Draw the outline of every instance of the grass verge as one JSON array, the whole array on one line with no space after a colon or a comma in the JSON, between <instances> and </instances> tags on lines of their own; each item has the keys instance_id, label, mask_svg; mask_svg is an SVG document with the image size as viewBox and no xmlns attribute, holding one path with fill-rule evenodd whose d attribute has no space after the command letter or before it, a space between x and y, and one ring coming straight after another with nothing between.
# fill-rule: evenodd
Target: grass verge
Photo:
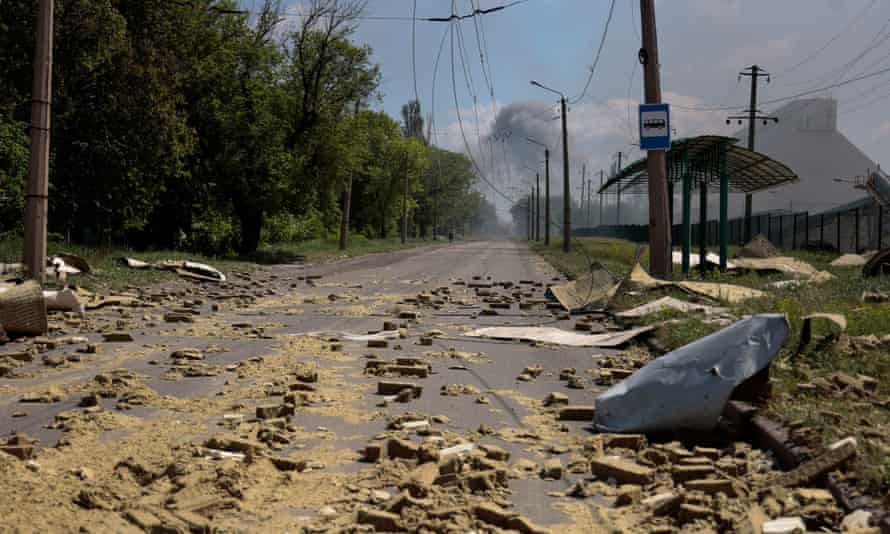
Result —
<instances>
[{"instance_id":1,"label":"grass verge","mask_svg":"<svg viewBox=\"0 0 890 534\"><path fill-rule=\"evenodd\" d=\"M834 278L820 285L804 284L794 288L777 289L769 284L787 277L778 274L694 272L689 279L736 284L765 291L768 296L733 306L722 302L735 315L774 312L787 314L791 331L770 372L775 394L766 408L774 417L802 425L823 444L853 434L861 445L856 467L864 490L873 495L886 495L890 489L890 404L886 404L890 394L890 303L863 303L862 294L866 291L890 293L890 277L863 278L858 267L835 268L829 265L836 255L826 252L782 251L783 255L795 257L833 274ZM617 276L629 273L638 254L643 267L648 265L647 247L623 240L604 238L576 238L569 253L562 252L560 241L547 246L536 243L531 248L569 277L584 275L591 261L599 261ZM678 318L669 328L660 329L662 345L671 350L719 330L719 326L696 317L672 312L665 312L646 318L648 324ZM838 341L834 326L814 324L816 339L798 355L797 351L803 317L816 312L837 313L845 316L848 323L847 334ZM619 311L656 299L666 293L685 300L692 300L689 295L675 290L660 290L634 295L620 295L611 303ZM854 377L863 375L877 379L876 390L868 394L869 399L847 388L836 388L839 376ZM823 389L816 394L802 385L823 384ZM869 400L878 399L877 405Z\"/></svg>"},{"instance_id":2,"label":"grass verge","mask_svg":"<svg viewBox=\"0 0 890 534\"><path fill-rule=\"evenodd\" d=\"M95 274L71 276L67 281L90 290L120 290L132 286L143 286L176 279L177 274L166 271L129 269L121 260L126 257L132 257L148 262L164 260L187 260L209 264L225 272L254 270L261 265L290 263L301 260L316 263L380 252L386 252L434 244L430 241L413 241L403 244L397 239L370 240L361 236L352 236L347 251L339 251L337 240L314 240L295 243L283 243L264 245L255 253L247 257L227 256L209 256L185 251L157 250L140 252L122 248L87 247L56 242L48 242L48 256L64 252L84 257L93 269ZM21 238L8 238L0 241L0 263L13 263L21 261L23 246ZM49 280L46 286L58 285Z\"/></svg>"}]
</instances>

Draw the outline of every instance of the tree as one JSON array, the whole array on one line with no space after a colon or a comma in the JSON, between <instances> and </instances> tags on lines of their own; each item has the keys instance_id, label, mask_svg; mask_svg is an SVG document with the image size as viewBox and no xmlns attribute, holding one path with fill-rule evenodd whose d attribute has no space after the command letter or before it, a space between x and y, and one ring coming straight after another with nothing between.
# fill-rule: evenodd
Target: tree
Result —
<instances>
[{"instance_id":1,"label":"tree","mask_svg":"<svg viewBox=\"0 0 890 534\"><path fill-rule=\"evenodd\" d=\"M420 101L413 100L402 106L401 111L403 123L403 132L406 137L414 138L419 140L428 145L427 140L424 135L424 121L421 112Z\"/></svg>"}]
</instances>

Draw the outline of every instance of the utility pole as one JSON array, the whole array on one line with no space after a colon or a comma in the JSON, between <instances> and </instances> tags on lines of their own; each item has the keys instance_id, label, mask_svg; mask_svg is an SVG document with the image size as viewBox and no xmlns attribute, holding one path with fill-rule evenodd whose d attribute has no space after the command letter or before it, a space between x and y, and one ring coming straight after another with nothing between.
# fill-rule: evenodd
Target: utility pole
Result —
<instances>
[{"instance_id":1,"label":"utility pole","mask_svg":"<svg viewBox=\"0 0 890 534\"><path fill-rule=\"evenodd\" d=\"M617 190L616 213L616 225L620 227L621 190L620 183L616 183ZM620 150L617 154L618 161L616 171L616 176L621 172L622 166L622 158L623 154Z\"/></svg>"},{"instance_id":2,"label":"utility pole","mask_svg":"<svg viewBox=\"0 0 890 534\"><path fill-rule=\"evenodd\" d=\"M408 160L406 156L405 165L405 171L403 191L402 214L401 227L402 225L401 238L401 243L405 245L407 238L407 211L408 189L409 180L408 177Z\"/></svg>"},{"instance_id":3,"label":"utility pole","mask_svg":"<svg viewBox=\"0 0 890 534\"><path fill-rule=\"evenodd\" d=\"M602 189L604 181L604 170L601 169L600 174L600 180L599 201L599 226L602 226L604 222L603 215L604 217L604 207L603 200L604 198Z\"/></svg>"},{"instance_id":4,"label":"utility pole","mask_svg":"<svg viewBox=\"0 0 890 534\"><path fill-rule=\"evenodd\" d=\"M350 176L347 185L346 189L343 193L343 209L341 217L341 223L339 245L339 250L346 250L348 238L351 203L352 181L352 176Z\"/></svg>"},{"instance_id":5,"label":"utility pole","mask_svg":"<svg viewBox=\"0 0 890 534\"><path fill-rule=\"evenodd\" d=\"M668 208L666 172L666 152L649 150L647 159L649 202L650 272L654 277L668 278L671 274L671 241ZM642 47L637 55L644 67L645 98L646 104L661 103L662 98L660 80L660 72L654 0L640 0L640 11L642 30Z\"/></svg>"},{"instance_id":6,"label":"utility pole","mask_svg":"<svg viewBox=\"0 0 890 534\"><path fill-rule=\"evenodd\" d=\"M760 111L757 108L757 100L758 78L765 78L768 84L770 81L770 74L762 69L757 65L752 65L738 74L739 82L743 76L751 78L749 110L746 110L747 115L727 117L726 123L729 124L733 120L737 120L740 125L744 119L748 121L748 150L755 151L755 136L756 120L762 120L765 126L770 120L777 123L779 118L759 115ZM745 198L745 242L749 241L752 237L751 232L751 222L753 206L752 197L752 193L746 193Z\"/></svg>"},{"instance_id":7,"label":"utility pole","mask_svg":"<svg viewBox=\"0 0 890 534\"><path fill-rule=\"evenodd\" d=\"M592 179L587 179L587 212L586 216L587 224L589 227L591 223L590 219L591 203L592 196L591 194L592 184Z\"/></svg>"},{"instance_id":8,"label":"utility pole","mask_svg":"<svg viewBox=\"0 0 890 534\"><path fill-rule=\"evenodd\" d=\"M550 186L549 149L545 148L545 208L544 212L545 222L545 235L544 242L548 247L550 243L550 206L551 202L550 197Z\"/></svg>"},{"instance_id":9,"label":"utility pole","mask_svg":"<svg viewBox=\"0 0 890 534\"><path fill-rule=\"evenodd\" d=\"M582 215L584 212L584 204L585 200L584 189L586 181L586 164L582 164L582 193L580 205ZM589 198L590 194L589 189L589 184L588 184L587 197L588 203L587 207L587 211L586 222L589 227Z\"/></svg>"},{"instance_id":10,"label":"utility pole","mask_svg":"<svg viewBox=\"0 0 890 534\"><path fill-rule=\"evenodd\" d=\"M540 242L540 203L541 199L540 180L540 173L536 173L536 180L537 194L536 198L535 221L535 240Z\"/></svg>"},{"instance_id":11,"label":"utility pole","mask_svg":"<svg viewBox=\"0 0 890 534\"><path fill-rule=\"evenodd\" d=\"M24 259L28 272L28 276L42 283L45 277L47 232L48 190L48 173L49 169L52 72L53 48L53 0L40 0L37 21L37 32L34 65L30 132L31 138L31 147L29 177L26 195L24 249Z\"/></svg>"},{"instance_id":12,"label":"utility pole","mask_svg":"<svg viewBox=\"0 0 890 534\"><path fill-rule=\"evenodd\" d=\"M570 178L567 127L567 107L565 95L561 97L562 131L563 141L562 145L563 151L564 196L564 202L563 247L563 252L568 253L570 249L571 223L571 211Z\"/></svg>"}]
</instances>

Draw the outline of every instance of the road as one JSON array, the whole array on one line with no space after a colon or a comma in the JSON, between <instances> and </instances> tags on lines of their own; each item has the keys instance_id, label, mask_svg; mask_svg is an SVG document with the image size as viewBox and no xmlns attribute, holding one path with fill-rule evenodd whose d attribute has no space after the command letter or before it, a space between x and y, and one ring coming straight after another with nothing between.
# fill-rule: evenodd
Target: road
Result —
<instances>
[{"instance_id":1,"label":"road","mask_svg":"<svg viewBox=\"0 0 890 534\"><path fill-rule=\"evenodd\" d=\"M295 371L316 369L319 381L297 397L299 405L286 427L263 454L303 459L311 468L290 474L284 487L258 474L244 475L238 503L194 508L213 525L250 530L261 524L273 530L351 523L372 488L398 493L398 477L381 465L361 462L363 448L375 438L396 436L419 443L433 435L455 442L496 445L510 452L512 464L523 458L539 465L553 456L570 465L569 451L589 434L589 422L563 423L541 408L541 402L552 390L568 395L571 404L592 404L598 388L571 389L557 376L563 368L589 369L600 350L562 348L461 337L462 331L483 326L556 324L570 330L573 324L540 305L521 311L516 303L494 315L480 315L485 300L466 283L493 284L493 294L510 295L523 280L524 297L542 297L548 283L560 280L552 268L518 242L459 242L318 265L274 265L238 278L224 290L184 281L130 291L147 308L112 306L88 312L85 319L54 317L52 337L75 334L102 345L97 354L85 354L81 345L40 346L39 357L15 370L15 377L0 379L0 428L40 439L33 470L7 470L0 508L9 521L32 521L36 530L88 522L101 529L125 530L154 521L168 526L182 519L164 514L190 490L153 483L134 488L121 480L121 463L130 457L159 480L165 468L198 454L208 437L225 434L254 439L269 429L252 417L257 405L279 402ZM577 476L567 473L561 480L542 480L535 468L498 489L503 504L540 525L581 524L547 494L566 490ZM368 360L418 356L431 362L431 374L425 378L373 376L364 371ZM380 380L403 380L422 386L423 394L409 403L386 402L376 389ZM347 335L380 331L388 320L405 327L405 339L390 340L387 348L369 348L365 341L347 341ZM393 431L388 423L407 413L436 418L431 431ZM102 333L120 329L133 334L133 342L102 342ZM134 520L130 499L141 493L149 519ZM220 481L209 477L196 484L203 493L220 494ZM191 323L165 322L162 317L174 310L190 312ZM516 380L526 366L541 365L544 371L533 381ZM197 348L203 359L172 359L173 352L186 348ZM425 305L411 299L435 293L441 304ZM215 460L204 460L184 469L206 472ZM21 398L48 392L56 398L24 403ZM6 353L37 347L31 342L7 345ZM98 408L84 408L84 397L98 392ZM417 320L396 320L398 311L418 311ZM420 346L420 336L434 333L433 346ZM100 497L97 504L82 495L85 487ZM338 514L318 516L324 505L331 505ZM464 393L449 395L439 393L446 385ZM338 338L343 348L332 351L332 338ZM511 281L510 290L497 284Z\"/></svg>"}]
</instances>

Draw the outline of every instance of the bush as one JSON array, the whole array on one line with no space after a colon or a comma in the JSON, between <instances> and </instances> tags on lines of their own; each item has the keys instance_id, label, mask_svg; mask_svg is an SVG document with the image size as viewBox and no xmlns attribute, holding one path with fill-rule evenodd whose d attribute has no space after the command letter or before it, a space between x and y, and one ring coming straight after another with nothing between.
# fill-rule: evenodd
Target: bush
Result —
<instances>
[{"instance_id":1,"label":"bush","mask_svg":"<svg viewBox=\"0 0 890 534\"><path fill-rule=\"evenodd\" d=\"M214 210L200 212L193 222L191 230L184 244L187 249L209 255L222 255L230 253L234 250L239 238L239 233L234 218L229 214Z\"/></svg>"},{"instance_id":2,"label":"bush","mask_svg":"<svg viewBox=\"0 0 890 534\"><path fill-rule=\"evenodd\" d=\"M324 238L326 234L321 215L317 210L311 209L301 218L287 212L281 212L265 218L261 238L262 243L281 243L305 241L311 239Z\"/></svg>"}]
</instances>

